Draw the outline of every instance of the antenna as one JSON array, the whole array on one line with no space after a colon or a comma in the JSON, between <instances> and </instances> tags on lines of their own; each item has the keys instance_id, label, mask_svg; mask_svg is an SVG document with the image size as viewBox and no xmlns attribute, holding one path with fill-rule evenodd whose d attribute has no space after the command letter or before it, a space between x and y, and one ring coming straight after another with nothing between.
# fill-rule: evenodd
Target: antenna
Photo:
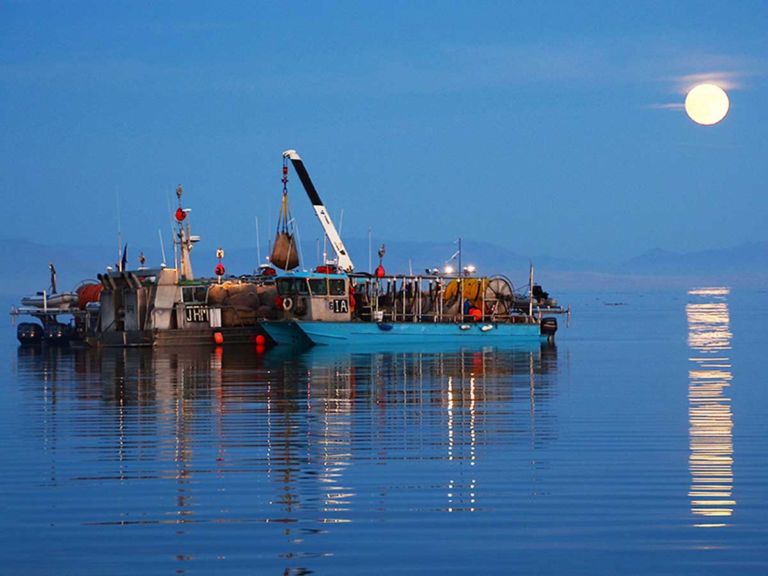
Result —
<instances>
[{"instance_id":1,"label":"antenna","mask_svg":"<svg viewBox=\"0 0 768 576\"><path fill-rule=\"evenodd\" d=\"M122 272L122 261L123 257L122 250L122 231L121 224L120 203L120 199L119 190L115 190L116 198L117 222L117 234L118 256L118 270Z\"/></svg>"},{"instance_id":2,"label":"antenna","mask_svg":"<svg viewBox=\"0 0 768 576\"><path fill-rule=\"evenodd\" d=\"M344 210L343 207L340 211L339 223L339 227L338 232L340 237L343 227ZM338 255L336 261L338 265Z\"/></svg>"},{"instance_id":3,"label":"antenna","mask_svg":"<svg viewBox=\"0 0 768 576\"><path fill-rule=\"evenodd\" d=\"M460 236L458 239L458 264L459 274L463 276L462 257L462 240Z\"/></svg>"},{"instance_id":4,"label":"antenna","mask_svg":"<svg viewBox=\"0 0 768 576\"><path fill-rule=\"evenodd\" d=\"M296 240L297 240L296 244L299 255L300 262L304 262L304 258L301 245L300 232L298 223L294 222L293 224L296 236Z\"/></svg>"},{"instance_id":5,"label":"antenna","mask_svg":"<svg viewBox=\"0 0 768 576\"><path fill-rule=\"evenodd\" d=\"M178 258L176 236L175 224L174 220L173 211L171 205L170 197L167 188L166 190L166 198L171 231L171 237L173 241L174 253L174 267L177 271L179 267L178 262Z\"/></svg>"},{"instance_id":6,"label":"antenna","mask_svg":"<svg viewBox=\"0 0 768 576\"><path fill-rule=\"evenodd\" d=\"M116 193L116 200L117 218L118 230L120 233L121 229L121 218L120 199L120 195L119 190L116 190L115 195Z\"/></svg>"},{"instance_id":7,"label":"antenna","mask_svg":"<svg viewBox=\"0 0 768 576\"><path fill-rule=\"evenodd\" d=\"M163 268L167 267L166 260L166 256L163 239L161 231L159 227L158 232L160 242L162 258L162 266Z\"/></svg>"},{"instance_id":8,"label":"antenna","mask_svg":"<svg viewBox=\"0 0 768 576\"><path fill-rule=\"evenodd\" d=\"M533 290L534 268L532 262L529 262L529 316L533 316Z\"/></svg>"},{"instance_id":9,"label":"antenna","mask_svg":"<svg viewBox=\"0 0 768 576\"><path fill-rule=\"evenodd\" d=\"M257 268L261 265L260 244L260 240L259 223L258 216L255 217L256 233L257 256Z\"/></svg>"}]
</instances>

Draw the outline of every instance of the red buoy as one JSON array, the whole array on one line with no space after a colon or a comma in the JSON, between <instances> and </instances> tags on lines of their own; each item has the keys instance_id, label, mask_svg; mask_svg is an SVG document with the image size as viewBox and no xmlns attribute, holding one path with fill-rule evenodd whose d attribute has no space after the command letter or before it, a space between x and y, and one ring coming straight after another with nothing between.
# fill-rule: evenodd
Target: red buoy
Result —
<instances>
[{"instance_id":1,"label":"red buoy","mask_svg":"<svg viewBox=\"0 0 768 576\"><path fill-rule=\"evenodd\" d=\"M224 265L220 262L216 265L215 270L215 274L220 277L224 275L225 273L225 269Z\"/></svg>"},{"instance_id":2,"label":"red buoy","mask_svg":"<svg viewBox=\"0 0 768 576\"><path fill-rule=\"evenodd\" d=\"M218 331L214 333L214 341L216 345L222 345L224 342L224 338L222 333Z\"/></svg>"},{"instance_id":3,"label":"red buoy","mask_svg":"<svg viewBox=\"0 0 768 576\"><path fill-rule=\"evenodd\" d=\"M375 277L378 278L383 278L385 275L385 271L384 267L380 264L381 265L378 265L375 271Z\"/></svg>"},{"instance_id":4,"label":"red buoy","mask_svg":"<svg viewBox=\"0 0 768 576\"><path fill-rule=\"evenodd\" d=\"M175 217L178 222L180 222L184 221L187 215L185 211L180 207L176 209L175 216Z\"/></svg>"}]
</instances>

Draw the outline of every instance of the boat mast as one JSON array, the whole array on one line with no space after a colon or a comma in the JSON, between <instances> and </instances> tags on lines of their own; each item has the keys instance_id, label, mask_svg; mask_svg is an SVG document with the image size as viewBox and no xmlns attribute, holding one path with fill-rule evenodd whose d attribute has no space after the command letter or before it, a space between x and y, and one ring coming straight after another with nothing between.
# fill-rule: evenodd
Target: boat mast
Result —
<instances>
[{"instance_id":1,"label":"boat mast","mask_svg":"<svg viewBox=\"0 0 768 576\"><path fill-rule=\"evenodd\" d=\"M312 204L317 217L337 256L337 263L340 269L346 272L352 272L354 268L353 262L349 256L339 234L318 194L300 157L295 150L288 150L283 153L283 157L291 160L293 166L303 185Z\"/></svg>"},{"instance_id":2,"label":"boat mast","mask_svg":"<svg viewBox=\"0 0 768 576\"><path fill-rule=\"evenodd\" d=\"M191 236L191 229L189 221L185 221L191 209L183 208L181 200L183 193L182 185L178 185L176 191L176 195L178 199L178 207L175 216L178 229L175 242L178 246L180 255L180 278L183 280L194 280L190 255L193 245L200 240L199 236Z\"/></svg>"},{"instance_id":3,"label":"boat mast","mask_svg":"<svg viewBox=\"0 0 768 576\"><path fill-rule=\"evenodd\" d=\"M529 317L533 317L533 291L534 271L534 267L531 261L529 265L529 311L528 313Z\"/></svg>"}]
</instances>

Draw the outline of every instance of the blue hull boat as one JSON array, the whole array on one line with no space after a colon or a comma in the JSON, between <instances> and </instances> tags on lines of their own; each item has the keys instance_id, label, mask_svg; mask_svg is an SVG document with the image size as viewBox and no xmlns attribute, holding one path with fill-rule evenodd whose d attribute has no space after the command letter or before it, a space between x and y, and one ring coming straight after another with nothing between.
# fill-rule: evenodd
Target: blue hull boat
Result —
<instances>
[{"instance_id":1,"label":"blue hull boat","mask_svg":"<svg viewBox=\"0 0 768 576\"><path fill-rule=\"evenodd\" d=\"M307 321L294 320L292 321L263 322L262 327L277 344L292 345L383 345L444 343L489 344L505 344L546 342L549 336L542 334L539 324L477 323L457 323L397 322L396 323Z\"/></svg>"},{"instance_id":2,"label":"blue hull boat","mask_svg":"<svg viewBox=\"0 0 768 576\"><path fill-rule=\"evenodd\" d=\"M459 241L459 270L426 268L423 274L388 275L383 267L384 245L379 250L379 264L374 273L356 273L351 259L296 150L284 151L282 217L287 218L287 159L292 162L336 256L336 262L327 262L311 272L297 272L281 266L287 272L275 278L277 318L261 321L262 328L277 345L328 345L381 346L445 344L507 346L552 341L557 330L556 318L543 318L540 306L534 303L533 274L531 268L528 297L524 300L516 297L511 282L504 276L476 276L474 266L461 267L461 245ZM546 312L551 313L551 302Z\"/></svg>"}]
</instances>

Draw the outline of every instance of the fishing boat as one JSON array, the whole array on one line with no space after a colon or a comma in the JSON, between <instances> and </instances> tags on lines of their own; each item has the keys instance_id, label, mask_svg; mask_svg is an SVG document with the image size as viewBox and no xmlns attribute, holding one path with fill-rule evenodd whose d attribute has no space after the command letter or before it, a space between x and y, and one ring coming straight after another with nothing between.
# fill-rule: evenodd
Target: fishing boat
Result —
<instances>
[{"instance_id":1,"label":"fishing boat","mask_svg":"<svg viewBox=\"0 0 768 576\"><path fill-rule=\"evenodd\" d=\"M95 317L92 311L79 306L77 296L62 306L48 305L37 305L34 298L22 299L22 306L11 308L11 315L14 319L18 317L28 317L32 320L19 322L17 326L17 338L21 345L25 346L78 344L83 343L87 327L92 324ZM24 301L33 302L32 304L24 304ZM54 303L57 299L51 298Z\"/></svg>"},{"instance_id":2,"label":"fishing boat","mask_svg":"<svg viewBox=\"0 0 768 576\"><path fill-rule=\"evenodd\" d=\"M282 311L280 318L262 321L262 327L278 345L330 345L349 344L360 345L446 343L503 343L553 341L558 326L555 316L542 317L543 309L552 315L570 312L542 294L534 298L533 271L531 267L528 295L525 299L516 294L511 282L504 276L477 276L471 267L462 268L457 272L432 270L423 275L389 275L383 267L384 247L379 250L379 265L373 274L355 272L352 260L298 153L290 149L283 153L284 173L286 160L290 160L312 204L313 208L336 255L335 262L325 264L310 272L288 272L276 278L277 305Z\"/></svg>"},{"instance_id":3,"label":"fishing boat","mask_svg":"<svg viewBox=\"0 0 768 576\"><path fill-rule=\"evenodd\" d=\"M57 345L68 345L72 343L81 343L89 326L93 326L94 314L92 303L98 303L100 288L95 281L83 281L71 292L57 292L56 267L50 262L50 285L47 289L21 299L21 306L11 308L11 315L14 320L19 317L29 317L30 321L20 322L17 326L17 338L22 346Z\"/></svg>"},{"instance_id":4,"label":"fishing boat","mask_svg":"<svg viewBox=\"0 0 768 576\"><path fill-rule=\"evenodd\" d=\"M135 270L117 269L98 275L102 288L97 330L93 338L95 342L104 346L155 346L247 344L265 336L258 323L259 317L269 317L272 313L275 290L273 278L270 274L225 279L224 252L220 248L217 252L219 261L215 268L215 278L196 278L192 268L191 251L200 238L191 233L188 208L182 206L182 189L180 185L176 191L179 205L175 213L174 266L152 269L141 267Z\"/></svg>"},{"instance_id":5,"label":"fishing boat","mask_svg":"<svg viewBox=\"0 0 768 576\"><path fill-rule=\"evenodd\" d=\"M180 185L176 191L178 207L175 213L174 267L145 268L142 256L139 268L129 270L125 250L118 256L118 264L97 275L96 282L86 282L74 292L57 293L55 283L55 269L51 263L52 277L50 289L23 299L20 307L11 309L12 317L31 316L34 322L20 322L17 329L17 336L22 345L61 343L81 343L94 346L121 347L242 344L254 342L265 336L259 325L259 319L274 316L274 298L276 294L273 268L262 269L259 275L225 279L222 250L218 251L219 260L213 278L196 278L192 270L191 251L200 238L191 234L188 209L182 206L183 191Z\"/></svg>"}]
</instances>

